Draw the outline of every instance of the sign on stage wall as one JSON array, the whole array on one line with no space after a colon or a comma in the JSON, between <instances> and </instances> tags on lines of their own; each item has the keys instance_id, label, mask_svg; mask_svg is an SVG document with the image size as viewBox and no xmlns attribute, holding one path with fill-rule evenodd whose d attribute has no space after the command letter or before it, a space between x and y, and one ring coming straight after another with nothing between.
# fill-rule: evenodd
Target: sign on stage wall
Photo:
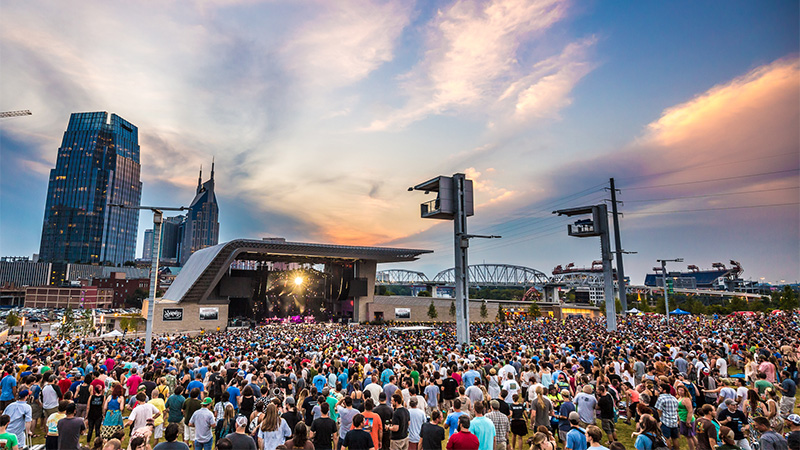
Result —
<instances>
[{"instance_id":1,"label":"sign on stage wall","mask_svg":"<svg viewBox=\"0 0 800 450\"><path fill-rule=\"evenodd\" d=\"M410 308L395 308L395 318L398 319L409 319L410 317Z\"/></svg>"},{"instance_id":2,"label":"sign on stage wall","mask_svg":"<svg viewBox=\"0 0 800 450\"><path fill-rule=\"evenodd\" d=\"M183 317L183 308L164 308L162 314L162 321L182 321Z\"/></svg>"},{"instance_id":3,"label":"sign on stage wall","mask_svg":"<svg viewBox=\"0 0 800 450\"><path fill-rule=\"evenodd\" d=\"M219 307L205 307L199 309L200 320L218 320L219 314Z\"/></svg>"}]
</instances>

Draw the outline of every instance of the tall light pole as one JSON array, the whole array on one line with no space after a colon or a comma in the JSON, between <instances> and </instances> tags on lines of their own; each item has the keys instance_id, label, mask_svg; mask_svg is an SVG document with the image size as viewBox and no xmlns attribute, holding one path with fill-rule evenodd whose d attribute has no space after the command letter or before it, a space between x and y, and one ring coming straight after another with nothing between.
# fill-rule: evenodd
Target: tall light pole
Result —
<instances>
[{"instance_id":1,"label":"tall light pole","mask_svg":"<svg viewBox=\"0 0 800 450\"><path fill-rule=\"evenodd\" d=\"M607 206L603 204L586 206L553 211L554 214L570 216L591 214L592 219L583 219L568 225L568 235L581 238L588 237L600 237L601 243L601 258L603 267L604 287L604 294L606 313L607 331L617 331L615 298L613 291L612 253L610 247Z\"/></svg>"},{"instance_id":2,"label":"tall light pole","mask_svg":"<svg viewBox=\"0 0 800 450\"><path fill-rule=\"evenodd\" d=\"M464 174L458 173L451 177L439 176L423 183L408 188L409 191L420 190L427 194L431 192L437 192L437 198L421 204L421 218L454 220L454 243L455 263L454 270L456 303L456 336L459 344L470 344L469 330L468 251L470 238L500 238L500 236L484 236L467 234L467 217L474 215L472 180L467 180Z\"/></svg>"},{"instance_id":3,"label":"tall light pole","mask_svg":"<svg viewBox=\"0 0 800 450\"><path fill-rule=\"evenodd\" d=\"M657 259L657 262L661 262L662 271L663 289L664 295L665 307L666 319L668 325L669 323L669 309L668 294L667 277L666 266L667 262L682 262L685 260L682 258L677 258L675 259Z\"/></svg>"},{"instance_id":4,"label":"tall light pole","mask_svg":"<svg viewBox=\"0 0 800 450\"><path fill-rule=\"evenodd\" d=\"M150 284L147 313L146 328L145 354L150 355L152 351L152 333L154 317L154 309L157 290L158 273L160 252L160 245L162 225L163 211L182 211L188 209L187 207L165 207L143 206L130 206L122 204L109 204L108 207L117 207L125 209L150 209L153 213L153 222L154 226L151 263Z\"/></svg>"}]
</instances>

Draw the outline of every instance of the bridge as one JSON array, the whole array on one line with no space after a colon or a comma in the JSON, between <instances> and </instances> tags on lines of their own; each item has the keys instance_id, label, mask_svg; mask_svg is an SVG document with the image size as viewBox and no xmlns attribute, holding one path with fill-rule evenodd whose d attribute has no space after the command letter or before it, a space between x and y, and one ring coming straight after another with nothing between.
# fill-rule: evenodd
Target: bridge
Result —
<instances>
[{"instance_id":1,"label":"bridge","mask_svg":"<svg viewBox=\"0 0 800 450\"><path fill-rule=\"evenodd\" d=\"M533 286L542 286L548 282L548 276L542 272L532 268L521 266L502 264L480 264L468 266L468 279L471 287L512 287L529 288ZM417 284L454 285L454 267L440 272L433 279L429 279L424 273L408 270L394 269L378 271L376 275L376 285L413 285Z\"/></svg>"},{"instance_id":2,"label":"bridge","mask_svg":"<svg viewBox=\"0 0 800 450\"><path fill-rule=\"evenodd\" d=\"M408 285L425 284L430 283L430 281L425 274L421 272L401 269L389 269L376 272L376 284L381 285Z\"/></svg>"}]
</instances>

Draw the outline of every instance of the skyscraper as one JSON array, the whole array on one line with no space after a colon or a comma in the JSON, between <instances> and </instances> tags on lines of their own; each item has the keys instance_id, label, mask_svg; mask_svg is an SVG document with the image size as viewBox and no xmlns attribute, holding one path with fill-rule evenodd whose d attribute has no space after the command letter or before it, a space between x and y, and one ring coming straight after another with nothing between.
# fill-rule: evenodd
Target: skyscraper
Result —
<instances>
[{"instance_id":1,"label":"skyscraper","mask_svg":"<svg viewBox=\"0 0 800 450\"><path fill-rule=\"evenodd\" d=\"M219 212L214 190L214 165L212 161L211 175L209 180L204 183L202 181L202 168L198 180L198 184L196 194L190 206L184 225L184 231L179 258L182 265L186 262L193 252L219 243L219 224L218 220Z\"/></svg>"},{"instance_id":2,"label":"skyscraper","mask_svg":"<svg viewBox=\"0 0 800 450\"><path fill-rule=\"evenodd\" d=\"M138 133L137 127L117 115L104 112L72 113L58 152L55 167L50 173L39 258L43 261L119 264L134 260L137 234L139 211L108 206L108 204L121 204L140 207L141 190Z\"/></svg>"}]
</instances>

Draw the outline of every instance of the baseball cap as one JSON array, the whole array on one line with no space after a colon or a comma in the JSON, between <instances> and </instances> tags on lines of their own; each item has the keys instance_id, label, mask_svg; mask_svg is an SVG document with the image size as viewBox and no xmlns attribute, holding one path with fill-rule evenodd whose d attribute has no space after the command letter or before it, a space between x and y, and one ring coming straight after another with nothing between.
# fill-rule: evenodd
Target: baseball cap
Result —
<instances>
[{"instance_id":1,"label":"baseball cap","mask_svg":"<svg viewBox=\"0 0 800 450\"><path fill-rule=\"evenodd\" d=\"M236 419L236 425L239 427L246 427L248 424L248 418L242 415L238 415Z\"/></svg>"},{"instance_id":2,"label":"baseball cap","mask_svg":"<svg viewBox=\"0 0 800 450\"><path fill-rule=\"evenodd\" d=\"M26 389L25 389L19 392L19 398L22 399L27 397L30 393L30 391Z\"/></svg>"},{"instance_id":3,"label":"baseball cap","mask_svg":"<svg viewBox=\"0 0 800 450\"><path fill-rule=\"evenodd\" d=\"M800 425L800 415L796 414L791 414L785 419L795 424L796 425Z\"/></svg>"},{"instance_id":4,"label":"baseball cap","mask_svg":"<svg viewBox=\"0 0 800 450\"><path fill-rule=\"evenodd\" d=\"M209 397L207 397L203 400L202 405L208 405L213 403L213 400Z\"/></svg>"},{"instance_id":5,"label":"baseball cap","mask_svg":"<svg viewBox=\"0 0 800 450\"><path fill-rule=\"evenodd\" d=\"M295 401L293 397L288 397L285 399L285 403L290 406L294 406L295 405Z\"/></svg>"},{"instance_id":6,"label":"baseball cap","mask_svg":"<svg viewBox=\"0 0 800 450\"><path fill-rule=\"evenodd\" d=\"M579 421L580 419L579 413L575 412L577 411L571 411L568 417L569 422L570 421Z\"/></svg>"},{"instance_id":7,"label":"baseball cap","mask_svg":"<svg viewBox=\"0 0 800 450\"><path fill-rule=\"evenodd\" d=\"M570 395L570 391L566 389L564 389L559 393L563 396L568 396Z\"/></svg>"}]
</instances>

